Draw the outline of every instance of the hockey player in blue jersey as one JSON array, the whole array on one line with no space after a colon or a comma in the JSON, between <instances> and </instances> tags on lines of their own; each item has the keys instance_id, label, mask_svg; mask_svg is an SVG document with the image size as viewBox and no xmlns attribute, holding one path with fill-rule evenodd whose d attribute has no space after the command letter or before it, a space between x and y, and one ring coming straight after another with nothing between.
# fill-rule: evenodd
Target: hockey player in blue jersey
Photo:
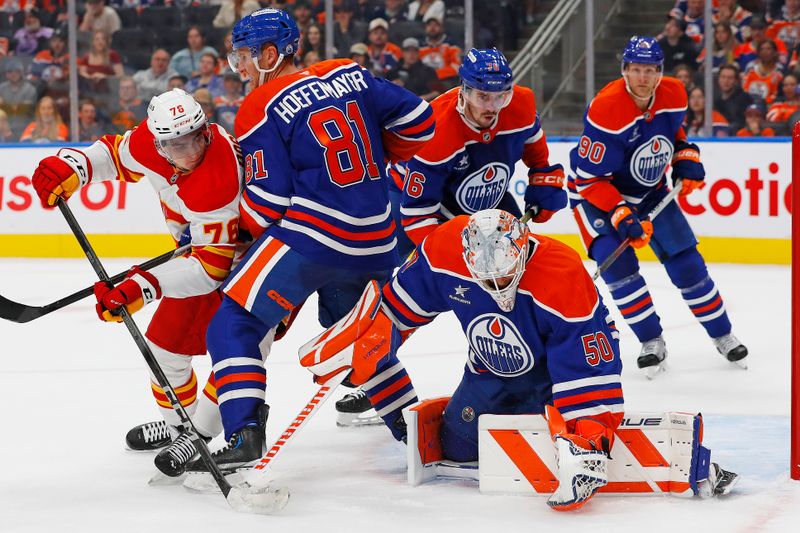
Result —
<instances>
[{"instance_id":1,"label":"hockey player in blue jersey","mask_svg":"<svg viewBox=\"0 0 800 533\"><path fill-rule=\"evenodd\" d=\"M496 49L472 49L466 55L459 70L461 85L436 98L431 104L436 118L436 130L433 140L404 164L396 165L392 172L395 184L403 184L400 212L403 228L415 246L439 224L459 214L471 214L483 209L500 208L520 217L521 211L508 189L517 162L521 159L528 168L529 184L525 193L525 209L536 208L533 222L545 222L555 212L567 206L563 168L560 164L550 165L548 147L536 108L535 97L531 90L514 84L512 71L502 53Z\"/></svg>"},{"instance_id":2,"label":"hockey player in blue jersey","mask_svg":"<svg viewBox=\"0 0 800 533\"><path fill-rule=\"evenodd\" d=\"M497 207L520 217L521 212L516 200L508 190L517 161L521 160L528 168L528 185L524 196L525 210L535 209L534 222L546 222L555 212L567 206L563 167L559 164L550 164L546 138L537 113L534 93L530 89L514 85L512 71L502 53L496 49L471 49L466 55L459 70L461 85L436 98L431 104L436 121L435 137L409 161L392 165L388 171L393 179L390 188L401 256L405 258L438 225L455 216ZM363 413L371 407L363 391L357 390L337 402L338 424L342 426L357 426L380 423L379 417Z\"/></svg>"},{"instance_id":3,"label":"hockey player in blue jersey","mask_svg":"<svg viewBox=\"0 0 800 533\"><path fill-rule=\"evenodd\" d=\"M470 344L461 382L444 410L440 441L426 444L441 448L444 458L457 461L473 461L478 459L478 419L481 414L523 414L548 412L551 430L560 452L558 478L564 490L556 491L547 504L560 511L581 507L607 481L605 465L623 410L618 332L591 279L575 251L555 240L530 233L527 227L509 213L499 210L484 210L470 216L461 215L436 227L381 290L374 283L368 288L358 308L363 310L356 319L350 316L301 349L301 363L320 377L349 366L359 376L369 397L381 395L371 384L380 382L380 369L370 378L376 354L394 354L401 340L418 328L432 322L438 314L453 311ZM573 491L573 480L588 460L602 464L589 483L580 483L587 491ZM358 327L345 327L351 321Z\"/></svg>"},{"instance_id":4,"label":"hockey player in blue jersey","mask_svg":"<svg viewBox=\"0 0 800 533\"><path fill-rule=\"evenodd\" d=\"M264 403L266 375L260 343L268 349L273 329L314 292L318 294L320 323L327 328L353 307L368 279L386 280L398 260L394 225L389 204L385 162L408 159L433 135L434 121L429 104L397 85L377 79L351 60L328 60L299 71L293 64L300 34L294 19L279 9L258 10L240 20L233 29L233 52L228 56L231 67L249 80L253 88L244 101L235 120L235 131L244 155L246 185L240 207L242 226L257 239L223 286L224 300L211 322L207 335L227 445L213 456L222 468L234 468L260 458L264 450L264 423L259 411ZM403 368L383 380L389 402L413 401L416 396ZM402 420L392 419L386 423L400 438L403 433ZM206 469L198 460L189 466L189 471ZM406 385L392 386L405 378Z\"/></svg>"},{"instance_id":5,"label":"hockey player in blue jersey","mask_svg":"<svg viewBox=\"0 0 800 533\"><path fill-rule=\"evenodd\" d=\"M682 179L681 196L704 187L704 170L697 145L688 142L681 126L687 107L686 91L677 79L662 76L663 54L655 38L634 36L623 50L622 77L603 88L591 102L584 117L584 130L578 144L570 153L571 174L568 181L570 201L584 244L591 258L601 264L624 239L630 238L632 247L640 248L649 244L692 312L708 333L717 349L729 361L743 365L748 350L734 335L721 297L696 246L697 240L678 205L672 202L651 222L645 220L646 215L669 192L666 170L671 163L673 184ZM633 250L629 247L602 275L614 300L625 320L643 344L637 363L651 376L663 366L667 351L659 319Z\"/></svg>"}]
</instances>

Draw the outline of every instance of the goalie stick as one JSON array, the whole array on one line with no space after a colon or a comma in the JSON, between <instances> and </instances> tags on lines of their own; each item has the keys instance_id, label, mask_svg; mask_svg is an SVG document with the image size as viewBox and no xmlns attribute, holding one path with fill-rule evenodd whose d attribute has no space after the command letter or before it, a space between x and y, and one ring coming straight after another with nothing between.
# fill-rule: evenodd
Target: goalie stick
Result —
<instances>
[{"instance_id":1,"label":"goalie stick","mask_svg":"<svg viewBox=\"0 0 800 533\"><path fill-rule=\"evenodd\" d=\"M138 327L125 307L120 307L120 314L122 319L149 367L171 404L205 464L231 507L238 511L269 514L283 507L288 500L288 493L268 490L254 491L246 484L233 487L225 478L219 467L214 461L206 443L199 435L191 419L179 400ZM60 197L56 203L100 280L109 284L110 279L101 262L66 202Z\"/></svg>"},{"instance_id":2,"label":"goalie stick","mask_svg":"<svg viewBox=\"0 0 800 533\"><path fill-rule=\"evenodd\" d=\"M15 302L0 295L0 318L17 323L26 323L79 301L94 294L94 286L89 286L56 301L42 306L31 306ZM145 271L165 263L188 252L192 246L187 244L174 250L164 253L141 264L137 267ZM127 274L127 270L110 278L110 282L116 285L123 280Z\"/></svg>"},{"instance_id":3,"label":"goalie stick","mask_svg":"<svg viewBox=\"0 0 800 533\"><path fill-rule=\"evenodd\" d=\"M595 273L593 274L592 279L595 280L613 264L631 243L631 238L626 238L598 267ZM645 220L651 221L656 218L661 211L678 195L682 188L682 180L678 180L673 189L650 211Z\"/></svg>"}]
</instances>

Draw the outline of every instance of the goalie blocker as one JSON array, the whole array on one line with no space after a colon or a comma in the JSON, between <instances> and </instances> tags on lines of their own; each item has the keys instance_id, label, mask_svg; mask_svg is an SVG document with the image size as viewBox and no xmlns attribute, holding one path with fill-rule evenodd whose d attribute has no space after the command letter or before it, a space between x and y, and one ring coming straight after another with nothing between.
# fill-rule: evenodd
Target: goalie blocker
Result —
<instances>
[{"instance_id":1,"label":"goalie blocker","mask_svg":"<svg viewBox=\"0 0 800 533\"><path fill-rule=\"evenodd\" d=\"M421 401L403 410L408 429L408 483L415 486L439 477L472 479L478 481L481 493L496 494L548 495L559 492L559 459L556 448L563 454L562 438L553 439L546 418L541 415L480 415L479 420L479 461L463 463L448 460L443 456L440 438L443 411L450 398L445 397ZM606 466L607 482L599 488L598 493L624 495L671 495L683 497L708 497L728 493L737 480L737 476L712 463L710 450L702 445L703 423L701 415L671 412L661 413L634 413L625 414L617 430ZM596 482L593 474L579 469L572 478L572 486L563 489L574 490L577 498L583 486Z\"/></svg>"}]
</instances>

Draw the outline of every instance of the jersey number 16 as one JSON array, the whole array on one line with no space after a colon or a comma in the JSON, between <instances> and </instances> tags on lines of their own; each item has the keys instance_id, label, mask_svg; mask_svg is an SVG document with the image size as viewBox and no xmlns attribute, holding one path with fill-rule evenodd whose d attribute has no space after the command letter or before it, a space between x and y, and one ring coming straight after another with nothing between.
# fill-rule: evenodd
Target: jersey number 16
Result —
<instances>
[{"instance_id":1,"label":"jersey number 16","mask_svg":"<svg viewBox=\"0 0 800 533\"><path fill-rule=\"evenodd\" d=\"M372 152L371 140L359 107L356 101L347 101L346 106L346 113L337 107L330 106L311 113L308 118L308 125L315 139L324 150L324 158L331 181L341 187L346 187L363 181L366 176L372 179L380 179L380 173Z\"/></svg>"}]
</instances>

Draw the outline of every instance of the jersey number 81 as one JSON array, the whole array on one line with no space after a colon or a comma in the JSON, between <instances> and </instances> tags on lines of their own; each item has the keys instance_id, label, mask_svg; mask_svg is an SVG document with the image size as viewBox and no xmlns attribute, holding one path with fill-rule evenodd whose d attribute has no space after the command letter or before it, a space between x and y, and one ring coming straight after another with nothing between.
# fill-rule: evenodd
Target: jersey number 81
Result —
<instances>
[{"instance_id":1,"label":"jersey number 81","mask_svg":"<svg viewBox=\"0 0 800 533\"><path fill-rule=\"evenodd\" d=\"M337 107L330 106L311 113L308 118L308 125L315 139L324 150L324 158L331 181L342 188L362 182L367 174L370 179L380 179L380 173L372 152L371 140L359 107L356 101L347 101L346 106L346 113Z\"/></svg>"}]
</instances>

